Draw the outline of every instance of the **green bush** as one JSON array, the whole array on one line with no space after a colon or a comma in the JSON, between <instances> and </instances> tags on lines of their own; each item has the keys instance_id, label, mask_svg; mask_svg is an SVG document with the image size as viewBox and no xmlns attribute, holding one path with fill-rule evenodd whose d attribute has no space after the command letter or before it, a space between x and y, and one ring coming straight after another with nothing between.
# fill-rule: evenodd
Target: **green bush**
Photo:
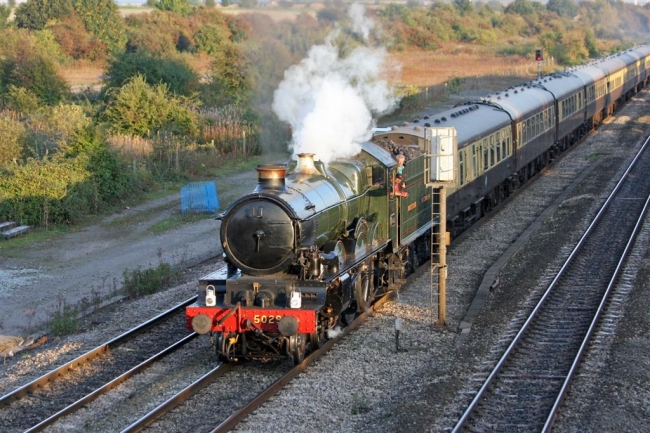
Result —
<instances>
[{"instance_id":1,"label":"green bush","mask_svg":"<svg viewBox=\"0 0 650 433\"><path fill-rule=\"evenodd\" d=\"M211 65L211 80L204 88L204 92L203 97L207 104L218 106L247 104L251 95L250 78L248 74L249 65L247 60L242 54L239 48L231 44L226 44L223 48L216 56Z\"/></svg>"},{"instance_id":2,"label":"green bush","mask_svg":"<svg viewBox=\"0 0 650 433\"><path fill-rule=\"evenodd\" d=\"M190 109L195 103L189 99L170 94L166 85L161 84L150 86L142 75L136 75L120 88L112 90L109 95L110 99L103 115L103 119L112 131L119 134L144 136L151 136L161 131L169 132L174 134L194 136L198 133L198 116Z\"/></svg>"},{"instance_id":3,"label":"green bush","mask_svg":"<svg viewBox=\"0 0 650 433\"><path fill-rule=\"evenodd\" d=\"M169 92L179 95L189 96L198 90L199 84L198 76L187 63L177 58L167 57L139 51L134 53L127 52L119 55L112 59L107 67L105 85L106 89L120 88L136 76L141 76L147 84L152 85L165 84Z\"/></svg>"},{"instance_id":4,"label":"green bush","mask_svg":"<svg viewBox=\"0 0 650 433\"><path fill-rule=\"evenodd\" d=\"M77 134L76 144L84 153L88 155L87 165L87 169L91 174L91 178L96 188L99 198L104 202L111 203L133 192L137 187L137 183L133 176L134 174L129 172L117 155L109 150L106 144L95 129L91 128L87 128L82 132Z\"/></svg>"},{"instance_id":5,"label":"green bush","mask_svg":"<svg viewBox=\"0 0 650 433\"><path fill-rule=\"evenodd\" d=\"M26 88L35 95L41 104L54 105L66 99L69 93L69 89L65 80L58 75L55 65L50 60L34 51L29 45L19 48L11 57L0 58L0 96L4 98L8 93L11 86Z\"/></svg>"},{"instance_id":6,"label":"green bush","mask_svg":"<svg viewBox=\"0 0 650 433\"><path fill-rule=\"evenodd\" d=\"M178 24L179 17L169 12L163 12L155 11L154 13L146 14L136 14L130 15L125 18L126 24L126 37L127 41L125 47L127 52L133 53L141 51L153 53L170 55L177 52L178 34L184 29ZM193 32L184 31L185 35L192 34Z\"/></svg>"},{"instance_id":7,"label":"green bush","mask_svg":"<svg viewBox=\"0 0 650 433\"><path fill-rule=\"evenodd\" d=\"M96 189L90 181L90 173L78 165L75 160L59 160L55 162L31 159L25 165L11 166L6 174L0 178L0 217L18 221L24 224L47 227L51 223L67 223L76 222L74 217L95 209Z\"/></svg>"},{"instance_id":8,"label":"green bush","mask_svg":"<svg viewBox=\"0 0 650 433\"><path fill-rule=\"evenodd\" d=\"M218 55L224 43L228 41L230 35L228 29L222 26L208 24L199 28L199 29L194 36L197 51L205 53L209 55Z\"/></svg>"},{"instance_id":9,"label":"green bush","mask_svg":"<svg viewBox=\"0 0 650 433\"><path fill-rule=\"evenodd\" d=\"M55 20L64 17L69 16L74 10L71 0L29 0L20 4L15 10L15 14L14 21L19 28L25 28L35 30L43 29L50 20Z\"/></svg>"},{"instance_id":10,"label":"green bush","mask_svg":"<svg viewBox=\"0 0 650 433\"><path fill-rule=\"evenodd\" d=\"M0 4L0 29L2 29L8 26L8 20L11 14L11 8L6 5L2 4L1 6Z\"/></svg>"},{"instance_id":11,"label":"green bush","mask_svg":"<svg viewBox=\"0 0 650 433\"><path fill-rule=\"evenodd\" d=\"M49 322L49 328L51 333L56 336L65 336L74 333L78 329L77 317L79 313L79 308L70 306L60 297L56 310L53 312Z\"/></svg>"},{"instance_id":12,"label":"green bush","mask_svg":"<svg viewBox=\"0 0 650 433\"><path fill-rule=\"evenodd\" d=\"M89 126L74 132L68 139L69 146L67 154L49 155L39 159L30 158L23 164L5 165L5 172L0 175L0 218L16 220L23 223L47 228L51 224L67 224L80 222L87 214L97 213L102 204L110 203L133 192L139 185L137 174L127 169L119 158L109 149L108 145L96 129Z\"/></svg>"},{"instance_id":13,"label":"green bush","mask_svg":"<svg viewBox=\"0 0 650 433\"><path fill-rule=\"evenodd\" d=\"M158 9L162 11L167 11L178 14L182 16L186 16L191 12L193 8L191 4L186 0L158 0L153 2L153 6Z\"/></svg>"},{"instance_id":14,"label":"green bush","mask_svg":"<svg viewBox=\"0 0 650 433\"><path fill-rule=\"evenodd\" d=\"M39 100L34 92L24 87L18 87L12 84L8 86L7 92L4 98L6 108L22 113L27 114L34 112L39 109Z\"/></svg>"},{"instance_id":15,"label":"green bush","mask_svg":"<svg viewBox=\"0 0 650 433\"><path fill-rule=\"evenodd\" d=\"M47 30L53 34L59 46L61 51L71 58L78 60L85 59L93 61L98 60L103 60L107 54L107 48L105 44L94 35L87 31L83 23L76 14L53 23L48 26Z\"/></svg>"},{"instance_id":16,"label":"green bush","mask_svg":"<svg viewBox=\"0 0 650 433\"><path fill-rule=\"evenodd\" d=\"M0 114L0 164L6 164L13 161L17 161L22 159L22 155L25 137L25 128L23 124L16 119L16 115L15 116L8 112Z\"/></svg>"},{"instance_id":17,"label":"green bush","mask_svg":"<svg viewBox=\"0 0 650 433\"><path fill-rule=\"evenodd\" d=\"M136 298L155 293L160 290L170 286L177 276L177 274L170 264L161 262L157 267L153 268L129 270L128 269L123 272L123 285L126 295L131 298Z\"/></svg>"},{"instance_id":18,"label":"green bush","mask_svg":"<svg viewBox=\"0 0 650 433\"><path fill-rule=\"evenodd\" d=\"M102 47L107 47L109 53L115 55L123 51L127 40L125 22L121 15L119 8L114 0L72 0L77 14L83 22L85 29L101 41ZM94 53L94 49L89 52Z\"/></svg>"}]
</instances>

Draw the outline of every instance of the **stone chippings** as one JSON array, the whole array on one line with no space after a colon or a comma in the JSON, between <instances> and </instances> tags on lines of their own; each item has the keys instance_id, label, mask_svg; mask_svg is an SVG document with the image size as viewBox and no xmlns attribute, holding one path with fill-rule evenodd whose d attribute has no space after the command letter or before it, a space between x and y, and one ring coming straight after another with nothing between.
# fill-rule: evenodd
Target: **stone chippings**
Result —
<instances>
[{"instance_id":1,"label":"stone chippings","mask_svg":"<svg viewBox=\"0 0 650 433\"><path fill-rule=\"evenodd\" d=\"M427 271L407 286L368 321L237 427L237 432L303 432L338 431L343 432L448 431L480 383L474 374L485 369L492 349L508 339L509 323L519 316L530 295L547 283L560 256L566 256L621 174L621 170L638 144L639 136L649 127L650 119L644 112L650 97L646 91L631 101L614 119L574 149L480 227L448 250L447 328L432 327L431 279ZM647 240L639 243L624 282L629 286L618 295L618 306L607 326L600 330L557 422L558 431L616 431L624 425L626 431L642 431L650 416L650 395L648 353L650 291ZM0 393L4 394L96 345L195 293L197 277L208 272L214 264L208 264L187 273L187 284L104 312L94 319L100 325L22 357L10 359L0 367ZM498 274L499 284L490 292L486 305L462 343L456 331L486 270L572 181L593 164L599 164L532 236L529 241ZM218 391L207 389L192 404L193 431L209 431L218 415L237 406L236 396L250 387L251 376L243 374ZM56 431L81 429L95 413L105 417L95 431L116 431L133 421L131 410L112 412L108 418L101 407L116 399L138 400L126 391L130 386L127 382L112 397L98 400L77 418L69 417L52 428ZM185 371L189 364L198 365L179 355L147 374L154 376L165 371ZM178 410L164 426L165 431L188 431L188 416ZM395 318L404 321L399 344L408 351L395 352ZM212 353L205 338L194 356L199 359Z\"/></svg>"}]
</instances>

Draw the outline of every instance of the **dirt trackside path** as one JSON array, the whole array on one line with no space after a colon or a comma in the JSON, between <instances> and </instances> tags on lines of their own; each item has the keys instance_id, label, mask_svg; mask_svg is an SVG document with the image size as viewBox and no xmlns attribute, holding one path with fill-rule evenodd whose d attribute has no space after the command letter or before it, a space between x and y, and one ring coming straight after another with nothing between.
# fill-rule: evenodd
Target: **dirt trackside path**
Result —
<instances>
[{"instance_id":1,"label":"dirt trackside path","mask_svg":"<svg viewBox=\"0 0 650 433\"><path fill-rule=\"evenodd\" d=\"M220 253L219 236L219 223L212 214L193 222L185 223L156 234L150 230L155 224L180 213L180 193L125 209L98 222L47 242L38 242L19 250L13 249L5 255L0 249L0 354L3 350L3 342L15 342L41 327L63 301L70 306L76 305L85 297L91 301L94 292L105 298L116 286L121 287L124 270L143 269L157 266L161 261L175 265L191 263ZM235 198L252 191L257 183L256 170L217 179L217 190L222 210Z\"/></svg>"}]
</instances>

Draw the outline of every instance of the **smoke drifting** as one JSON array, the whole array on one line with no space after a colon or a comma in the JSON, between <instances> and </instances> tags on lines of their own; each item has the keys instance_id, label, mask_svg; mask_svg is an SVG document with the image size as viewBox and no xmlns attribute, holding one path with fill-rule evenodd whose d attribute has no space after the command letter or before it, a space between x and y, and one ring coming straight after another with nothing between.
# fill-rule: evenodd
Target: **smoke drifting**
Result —
<instances>
[{"instance_id":1,"label":"smoke drifting","mask_svg":"<svg viewBox=\"0 0 650 433\"><path fill-rule=\"evenodd\" d=\"M295 153L314 153L317 159L327 162L336 158L356 155L360 150L359 144L371 137L374 124L373 116L387 113L396 107L398 100L391 86L385 77L392 72L388 55L385 48L371 44L371 32L375 29L374 22L366 16L364 6L354 3L347 12L352 24L350 29L337 28L326 39L324 44L312 47L304 60L285 71L284 78L274 94L273 109L277 116L292 127L292 140L289 148ZM343 56L341 47L335 45L336 39L344 30L353 33L362 44Z\"/></svg>"}]
</instances>

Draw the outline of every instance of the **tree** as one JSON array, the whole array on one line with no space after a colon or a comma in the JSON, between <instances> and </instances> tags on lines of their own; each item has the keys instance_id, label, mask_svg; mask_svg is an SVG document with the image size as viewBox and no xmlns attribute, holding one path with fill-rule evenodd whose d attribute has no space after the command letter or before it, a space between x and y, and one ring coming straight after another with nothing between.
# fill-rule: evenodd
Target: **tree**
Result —
<instances>
[{"instance_id":1,"label":"tree","mask_svg":"<svg viewBox=\"0 0 650 433\"><path fill-rule=\"evenodd\" d=\"M471 0L453 0L454 5L461 15L465 15L467 13L471 12L473 9L473 5Z\"/></svg>"},{"instance_id":2,"label":"tree","mask_svg":"<svg viewBox=\"0 0 650 433\"><path fill-rule=\"evenodd\" d=\"M167 11L178 14L182 16L187 16L191 12L193 8L191 4L186 0L158 0L153 3L154 7L162 11Z\"/></svg>"},{"instance_id":3,"label":"tree","mask_svg":"<svg viewBox=\"0 0 650 433\"><path fill-rule=\"evenodd\" d=\"M6 164L21 159L23 148L25 132L25 127L21 122L13 118L8 113L0 114L0 164Z\"/></svg>"},{"instance_id":4,"label":"tree","mask_svg":"<svg viewBox=\"0 0 650 433\"><path fill-rule=\"evenodd\" d=\"M41 104L54 105L66 99L69 93L69 89L65 80L58 75L55 65L44 56L33 51L29 45L18 48L13 54L0 60L0 97L8 94L12 86L19 88L24 88L35 94Z\"/></svg>"},{"instance_id":5,"label":"tree","mask_svg":"<svg viewBox=\"0 0 650 433\"><path fill-rule=\"evenodd\" d=\"M171 93L189 96L198 90L199 82L197 74L184 61L170 57L159 56L143 51L132 53L122 53L111 60L107 68L105 86L107 90L121 87L135 76L139 75L150 85L165 84Z\"/></svg>"},{"instance_id":6,"label":"tree","mask_svg":"<svg viewBox=\"0 0 650 433\"><path fill-rule=\"evenodd\" d=\"M110 98L106 109L103 114L103 119L112 131L128 135L149 136L161 131L182 135L195 135L198 131L198 119L191 107L197 105L195 101L171 94L166 84L149 85L143 75L136 75L127 81L122 87L112 89L109 93Z\"/></svg>"},{"instance_id":7,"label":"tree","mask_svg":"<svg viewBox=\"0 0 650 433\"><path fill-rule=\"evenodd\" d=\"M198 31L195 33L194 38L196 42L197 51L205 53L209 55L215 55L219 53L223 44L229 41L230 32L226 26L207 24L200 27Z\"/></svg>"},{"instance_id":8,"label":"tree","mask_svg":"<svg viewBox=\"0 0 650 433\"><path fill-rule=\"evenodd\" d=\"M231 44L226 44L223 49L213 57L216 57L211 66L212 80L206 87L206 98L215 105L242 104L246 104L250 95L250 86L248 72L248 65L246 60L238 48Z\"/></svg>"},{"instance_id":9,"label":"tree","mask_svg":"<svg viewBox=\"0 0 650 433\"><path fill-rule=\"evenodd\" d=\"M6 27L8 23L7 21L11 13L11 8L6 5L0 5L0 29L2 29Z\"/></svg>"},{"instance_id":10,"label":"tree","mask_svg":"<svg viewBox=\"0 0 650 433\"><path fill-rule=\"evenodd\" d=\"M8 109L25 114L29 114L38 110L39 106L39 98L30 90L24 87L18 87L12 84L8 86L6 94L4 95L5 105Z\"/></svg>"},{"instance_id":11,"label":"tree","mask_svg":"<svg viewBox=\"0 0 650 433\"><path fill-rule=\"evenodd\" d=\"M126 42L126 29L124 21L114 0L72 0L75 10L83 23L87 31L96 36L108 49L109 53L116 54L124 50Z\"/></svg>"},{"instance_id":12,"label":"tree","mask_svg":"<svg viewBox=\"0 0 650 433\"><path fill-rule=\"evenodd\" d=\"M106 45L101 42L96 36L87 31L83 23L75 13L64 18L59 22L48 25L48 30L51 31L63 52L74 59L102 60L106 58L107 52Z\"/></svg>"},{"instance_id":13,"label":"tree","mask_svg":"<svg viewBox=\"0 0 650 433\"><path fill-rule=\"evenodd\" d=\"M16 8L14 21L19 28L26 28L34 30L42 30L50 20L55 20L70 15L74 10L72 0L28 0L24 3L22 3Z\"/></svg>"},{"instance_id":14,"label":"tree","mask_svg":"<svg viewBox=\"0 0 650 433\"><path fill-rule=\"evenodd\" d=\"M506 13L518 14L523 16L531 14L535 12L535 8L530 0L515 0L509 4L505 9Z\"/></svg>"},{"instance_id":15,"label":"tree","mask_svg":"<svg viewBox=\"0 0 650 433\"><path fill-rule=\"evenodd\" d=\"M547 10L554 12L556 12L559 16L564 17L574 18L578 13L578 8L576 4L573 0L548 0L546 7Z\"/></svg>"}]
</instances>

